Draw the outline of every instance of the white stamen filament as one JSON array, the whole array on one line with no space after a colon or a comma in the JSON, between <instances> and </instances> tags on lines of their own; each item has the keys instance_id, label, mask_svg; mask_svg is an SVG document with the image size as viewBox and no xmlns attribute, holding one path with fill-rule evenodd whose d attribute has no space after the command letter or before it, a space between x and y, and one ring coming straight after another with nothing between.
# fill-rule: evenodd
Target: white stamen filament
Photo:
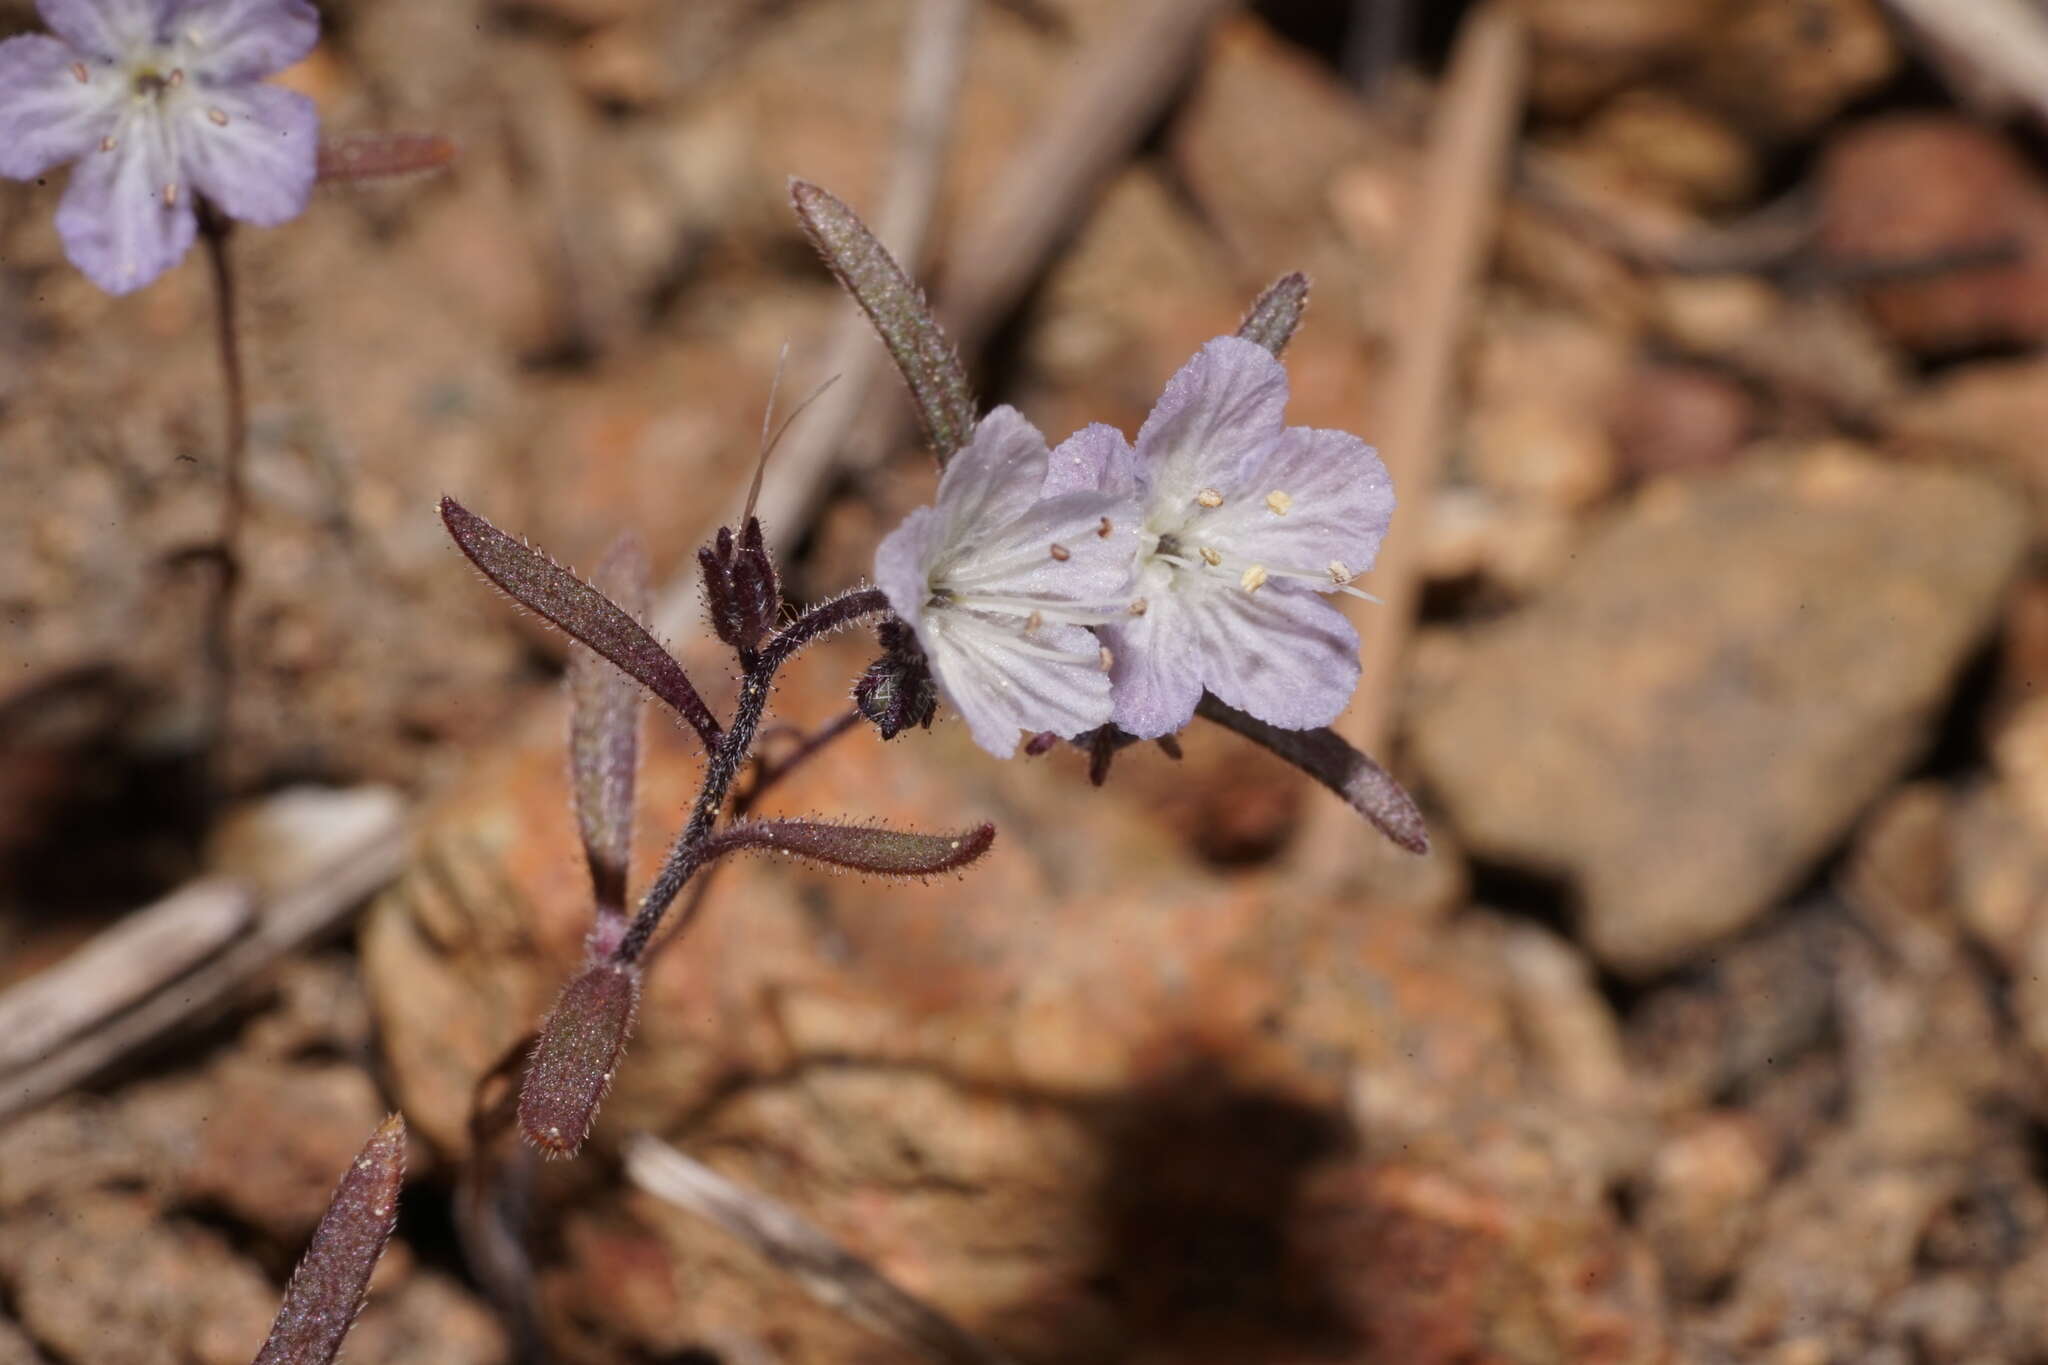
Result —
<instances>
[{"instance_id":1,"label":"white stamen filament","mask_svg":"<svg viewBox=\"0 0 2048 1365\"><path fill-rule=\"evenodd\" d=\"M1005 595L964 593L954 589L944 589L951 605L961 608L1023 618L1028 623L1035 617L1040 625L1048 621L1057 624L1091 626L1100 624L1106 616L1126 608L1122 600L1094 604L1065 604ZM1030 629L1037 629L1036 625L1026 625Z\"/></svg>"},{"instance_id":2,"label":"white stamen filament","mask_svg":"<svg viewBox=\"0 0 2048 1365\"><path fill-rule=\"evenodd\" d=\"M1152 549L1146 554L1149 559L1181 569L1224 577L1236 577L1241 588L1251 593L1269 580L1277 578L1301 581L1323 591L1334 591L1379 605L1382 599L1350 585L1350 574L1341 582L1334 581L1335 564L1321 573L1262 564L1237 565L1211 547L1198 547L1199 559ZM1134 610L1133 615L1143 614Z\"/></svg>"}]
</instances>

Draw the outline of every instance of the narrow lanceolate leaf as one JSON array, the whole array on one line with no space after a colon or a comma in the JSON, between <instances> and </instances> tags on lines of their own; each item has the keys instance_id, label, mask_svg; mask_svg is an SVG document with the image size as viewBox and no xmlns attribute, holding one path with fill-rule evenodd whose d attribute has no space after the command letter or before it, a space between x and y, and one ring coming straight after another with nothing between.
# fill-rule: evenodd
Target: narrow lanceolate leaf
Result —
<instances>
[{"instance_id":1,"label":"narrow lanceolate leaf","mask_svg":"<svg viewBox=\"0 0 2048 1365\"><path fill-rule=\"evenodd\" d=\"M592 649L572 644L568 675L571 703L570 757L576 818L590 869L598 913L624 914L634 801L640 693L634 682ZM649 565L637 540L622 535L598 569L595 581L634 620L644 619L649 591Z\"/></svg>"},{"instance_id":2,"label":"narrow lanceolate leaf","mask_svg":"<svg viewBox=\"0 0 2048 1365\"><path fill-rule=\"evenodd\" d=\"M455 143L445 135L427 133L360 132L340 134L323 139L317 148L316 177L320 182L360 182L408 177L443 170L453 163L456 152Z\"/></svg>"},{"instance_id":3,"label":"narrow lanceolate leaf","mask_svg":"<svg viewBox=\"0 0 2048 1365\"><path fill-rule=\"evenodd\" d=\"M371 1275L394 1227L403 1177L406 1129L402 1116L394 1114L380 1125L341 1180L291 1280L269 1336L254 1365L325 1365L336 1358L348 1329L364 1301Z\"/></svg>"},{"instance_id":4,"label":"narrow lanceolate leaf","mask_svg":"<svg viewBox=\"0 0 2048 1365\"><path fill-rule=\"evenodd\" d=\"M921 291L850 208L831 193L801 180L790 182L795 211L809 239L837 279L867 314L907 383L928 438L942 464L970 440L977 421L975 402L959 357L934 318Z\"/></svg>"},{"instance_id":5,"label":"narrow lanceolate leaf","mask_svg":"<svg viewBox=\"0 0 2048 1365\"><path fill-rule=\"evenodd\" d=\"M988 823L953 834L923 834L876 827L789 820L770 820L733 825L705 842L706 859L741 850L775 851L831 866L888 876L924 876L959 870L980 858L992 845L996 828Z\"/></svg>"},{"instance_id":6,"label":"narrow lanceolate leaf","mask_svg":"<svg viewBox=\"0 0 2048 1365\"><path fill-rule=\"evenodd\" d=\"M708 750L716 750L720 728L678 662L628 611L545 556L506 534L446 496L439 505L443 521L460 548L498 588L622 670L671 707L696 730Z\"/></svg>"},{"instance_id":7,"label":"narrow lanceolate leaf","mask_svg":"<svg viewBox=\"0 0 2048 1365\"><path fill-rule=\"evenodd\" d=\"M567 984L541 1029L522 1087L518 1109L521 1128L528 1140L549 1156L573 1156L586 1140L634 1023L640 987L637 967L605 961L587 968Z\"/></svg>"},{"instance_id":8,"label":"narrow lanceolate leaf","mask_svg":"<svg viewBox=\"0 0 2048 1365\"><path fill-rule=\"evenodd\" d=\"M1238 337L1260 344L1277 357L1281 355L1303 317L1309 293L1309 281L1304 274L1297 272L1282 277L1261 294L1248 311L1237 332Z\"/></svg>"},{"instance_id":9,"label":"narrow lanceolate leaf","mask_svg":"<svg viewBox=\"0 0 2048 1365\"><path fill-rule=\"evenodd\" d=\"M1428 852L1429 838L1422 816L1412 799L1382 767L1328 728L1297 731L1283 730L1256 719L1205 693L1198 704L1197 714L1224 726L1281 757L1334 791L1400 848L1419 855Z\"/></svg>"}]
</instances>

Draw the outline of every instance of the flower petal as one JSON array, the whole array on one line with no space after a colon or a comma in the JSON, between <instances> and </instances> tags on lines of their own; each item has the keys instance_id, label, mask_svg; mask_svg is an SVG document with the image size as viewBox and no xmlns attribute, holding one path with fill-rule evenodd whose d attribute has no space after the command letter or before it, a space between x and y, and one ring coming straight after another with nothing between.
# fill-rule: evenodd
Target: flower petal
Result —
<instances>
[{"instance_id":1,"label":"flower petal","mask_svg":"<svg viewBox=\"0 0 2048 1365\"><path fill-rule=\"evenodd\" d=\"M1006 524L980 526L950 545L932 569L933 582L967 599L991 596L1046 604L1065 603L1121 608L1128 600L1137 557L1137 505L1134 499L1092 492L1074 492L1032 503Z\"/></svg>"},{"instance_id":2,"label":"flower petal","mask_svg":"<svg viewBox=\"0 0 2048 1365\"><path fill-rule=\"evenodd\" d=\"M930 591L927 561L935 546L939 530L939 517L933 508L922 507L912 511L877 547L874 577L898 617L920 631Z\"/></svg>"},{"instance_id":3,"label":"flower petal","mask_svg":"<svg viewBox=\"0 0 2048 1365\"><path fill-rule=\"evenodd\" d=\"M975 429L973 439L947 461L935 503L944 520L946 544L958 545L1017 518L1041 496L1049 453L1043 435L1014 408L1004 405L990 411Z\"/></svg>"},{"instance_id":4,"label":"flower petal","mask_svg":"<svg viewBox=\"0 0 2048 1365\"><path fill-rule=\"evenodd\" d=\"M318 118L310 99L271 85L198 90L182 115L179 140L186 174L201 193L233 218L259 226L276 226L300 214L310 194L317 168Z\"/></svg>"},{"instance_id":5,"label":"flower petal","mask_svg":"<svg viewBox=\"0 0 2048 1365\"><path fill-rule=\"evenodd\" d=\"M0 41L0 177L30 179L92 150L117 121L124 92L120 75L99 62L82 62L74 50L55 38L35 33Z\"/></svg>"},{"instance_id":6,"label":"flower petal","mask_svg":"<svg viewBox=\"0 0 2048 1365\"><path fill-rule=\"evenodd\" d=\"M1228 488L1248 459L1270 447L1282 434L1288 389L1286 375L1278 360L1258 344L1233 337L1219 337L1208 342L1170 381L1140 431L1136 444L1139 477L1145 482L1148 521L1158 524L1160 509L1191 506L1203 488Z\"/></svg>"},{"instance_id":7,"label":"flower petal","mask_svg":"<svg viewBox=\"0 0 2048 1365\"><path fill-rule=\"evenodd\" d=\"M1194 529L1202 542L1214 546L1232 560L1322 574L1334 562L1355 575L1369 567L1388 528L1396 504L1389 474L1373 448L1345 431L1287 428L1278 442L1248 461L1226 494L1224 504L1201 518Z\"/></svg>"},{"instance_id":8,"label":"flower petal","mask_svg":"<svg viewBox=\"0 0 2048 1365\"><path fill-rule=\"evenodd\" d=\"M1203 689L1203 662L1198 631L1174 582L1175 572L1165 564L1148 567L1138 583L1138 593L1147 603L1143 615L1124 616L1097 629L1112 652L1113 720L1120 728L1141 738L1154 738L1179 731L1191 720Z\"/></svg>"},{"instance_id":9,"label":"flower petal","mask_svg":"<svg viewBox=\"0 0 2048 1365\"><path fill-rule=\"evenodd\" d=\"M112 61L124 60L158 43L167 9L162 0L37 0L37 9L46 25L67 43L89 55Z\"/></svg>"},{"instance_id":10,"label":"flower petal","mask_svg":"<svg viewBox=\"0 0 2048 1365\"><path fill-rule=\"evenodd\" d=\"M1184 607L1193 624L1206 688L1226 703L1281 729L1307 729L1330 724L1345 709L1360 677L1357 634L1342 612L1311 590L1274 582L1253 593L1219 583L1204 583L1199 591L1183 593Z\"/></svg>"},{"instance_id":11,"label":"flower petal","mask_svg":"<svg viewBox=\"0 0 2048 1365\"><path fill-rule=\"evenodd\" d=\"M176 263L191 246L197 228L190 191L182 188L167 205L163 187L177 183L178 160L162 121L144 114L130 114L115 126L111 150L96 149L77 162L54 220L70 260L97 285L111 293L124 294L145 285Z\"/></svg>"},{"instance_id":12,"label":"flower petal","mask_svg":"<svg viewBox=\"0 0 2048 1365\"><path fill-rule=\"evenodd\" d=\"M1132 493L1136 488L1136 454L1119 429L1097 422L1075 432L1051 452L1042 494L1047 497L1074 491L1097 491L1119 494Z\"/></svg>"},{"instance_id":13,"label":"flower petal","mask_svg":"<svg viewBox=\"0 0 2048 1365\"><path fill-rule=\"evenodd\" d=\"M319 17L309 0L172 0L165 30L179 46L180 57L191 77L210 84L250 81L275 73L305 57L318 41Z\"/></svg>"},{"instance_id":14,"label":"flower petal","mask_svg":"<svg viewBox=\"0 0 2048 1365\"><path fill-rule=\"evenodd\" d=\"M976 742L995 757L1012 757L1020 734L1047 731L1070 737L1108 722L1111 712L1111 680L1099 667L1096 640L1086 629L1049 625L1027 641L1014 621L954 609L931 612L920 635L942 695L965 719ZM1068 661L1047 656L1050 650L1073 656Z\"/></svg>"}]
</instances>

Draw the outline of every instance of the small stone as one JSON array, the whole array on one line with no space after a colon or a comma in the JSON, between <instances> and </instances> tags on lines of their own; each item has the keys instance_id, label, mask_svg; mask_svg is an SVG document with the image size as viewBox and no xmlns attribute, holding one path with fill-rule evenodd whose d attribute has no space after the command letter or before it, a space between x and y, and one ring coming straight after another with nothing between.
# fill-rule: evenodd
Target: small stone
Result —
<instances>
[{"instance_id":1,"label":"small stone","mask_svg":"<svg viewBox=\"0 0 2048 1365\"><path fill-rule=\"evenodd\" d=\"M1892 468L1843 450L1822 449L1784 462L1760 463L1718 480L1655 486L1578 555L1533 607L1479 632L1450 685L1421 699L1413 723L1417 759L1469 846L1483 856L1572 879L1581 897L1585 936L1599 961L1631 975L1661 970L1750 921L1799 880L1924 745L1928 724L1991 619L2024 545L2025 517L1998 487L1957 472Z\"/></svg>"},{"instance_id":2,"label":"small stone","mask_svg":"<svg viewBox=\"0 0 2048 1365\"><path fill-rule=\"evenodd\" d=\"M1620 468L1637 476L1713 470L1730 464L1757 427L1756 402L1741 384L1717 371L1698 366L1651 364L1644 366L1629 385L1612 426Z\"/></svg>"},{"instance_id":3,"label":"small stone","mask_svg":"<svg viewBox=\"0 0 2048 1365\"><path fill-rule=\"evenodd\" d=\"M1757 1225L1761 1198L1769 1186L1773 1161L1772 1144L1756 1122L1736 1113L1708 1113L1691 1120L1659 1146L1651 1162L1642 1197L1642 1220L1646 1234L1676 1289L1687 1295L1704 1295L1735 1268Z\"/></svg>"},{"instance_id":4,"label":"small stone","mask_svg":"<svg viewBox=\"0 0 2048 1365\"><path fill-rule=\"evenodd\" d=\"M1845 264L1897 265L1911 272L1900 278L1868 285L1863 292L1875 320L1896 340L1920 352L1939 353L1997 344L2030 344L2048 338L2048 192L2012 144L1979 122L1956 115L1894 115L1853 126L1830 143L1820 166L1822 243L1830 258Z\"/></svg>"}]
</instances>

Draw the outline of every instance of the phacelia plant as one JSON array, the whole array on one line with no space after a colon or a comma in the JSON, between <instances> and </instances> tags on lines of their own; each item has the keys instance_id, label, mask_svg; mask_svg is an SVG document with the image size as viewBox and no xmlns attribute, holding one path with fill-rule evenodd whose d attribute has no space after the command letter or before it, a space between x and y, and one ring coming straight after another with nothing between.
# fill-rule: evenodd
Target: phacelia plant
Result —
<instances>
[{"instance_id":1,"label":"phacelia plant","mask_svg":"<svg viewBox=\"0 0 2048 1365\"><path fill-rule=\"evenodd\" d=\"M1307 281L1289 275L1258 300L1236 336L1213 339L1174 377L1133 444L1108 425L1091 425L1054 447L1014 408L979 414L961 365L913 284L845 204L813 185L794 183L794 209L821 257L874 323L906 382L943 471L934 505L914 511L879 544L872 585L788 613L777 568L751 513L699 552L710 622L742 671L737 701L728 717L715 717L677 660L644 627L647 569L637 547L622 543L588 584L449 498L440 511L454 541L497 587L571 637L573 803L590 869L594 910L584 961L539 1029L520 1092L517 1117L527 1139L549 1155L573 1155L585 1141L632 1028L645 962L679 894L720 857L752 848L884 876L920 876L966 868L991 847L992 825L932 835L847 823L752 818L746 810L768 782L865 718L886 740L931 724L943 705L962 716L977 744L999 758L1069 740L1090 750L1098 783L1118 747L1149 738L1172 750L1174 734L1200 715L1271 749L1336 790L1399 846L1421 853L1428 841L1415 806L1381 768L1327 729L1358 683L1357 635L1327 599L1369 568L1395 506L1386 470L1371 447L1347 433L1285 426L1286 376L1277 358L1302 316ZM852 686L854 709L742 793L734 785L750 764L777 671L814 640L856 626L874 629L881 654ZM641 689L671 708L702 741L706 766L693 807L653 880L628 909L627 873ZM693 896L659 943L674 943L701 901Z\"/></svg>"}]
</instances>

